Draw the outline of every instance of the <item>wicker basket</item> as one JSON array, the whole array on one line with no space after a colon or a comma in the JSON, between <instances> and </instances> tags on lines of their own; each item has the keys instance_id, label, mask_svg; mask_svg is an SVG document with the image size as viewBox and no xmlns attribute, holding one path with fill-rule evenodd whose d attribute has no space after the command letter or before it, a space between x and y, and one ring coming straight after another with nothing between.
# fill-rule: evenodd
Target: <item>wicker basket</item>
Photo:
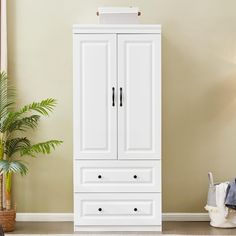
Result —
<instances>
[{"instance_id":1,"label":"wicker basket","mask_svg":"<svg viewBox=\"0 0 236 236\"><path fill-rule=\"evenodd\" d=\"M14 230L15 226L16 210L14 209L10 210L6 210L0 211L0 224L2 225L4 232L9 232Z\"/></svg>"}]
</instances>

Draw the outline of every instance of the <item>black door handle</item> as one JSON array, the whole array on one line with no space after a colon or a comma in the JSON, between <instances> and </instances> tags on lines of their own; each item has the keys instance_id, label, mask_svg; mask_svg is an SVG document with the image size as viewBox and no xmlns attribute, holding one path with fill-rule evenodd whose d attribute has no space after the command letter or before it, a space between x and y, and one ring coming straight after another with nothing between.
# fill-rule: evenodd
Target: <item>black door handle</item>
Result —
<instances>
[{"instance_id":1,"label":"black door handle","mask_svg":"<svg viewBox=\"0 0 236 236\"><path fill-rule=\"evenodd\" d=\"M115 89L116 88L112 87L112 106L115 106Z\"/></svg>"},{"instance_id":2,"label":"black door handle","mask_svg":"<svg viewBox=\"0 0 236 236\"><path fill-rule=\"evenodd\" d=\"M120 86L120 106L121 108L123 104L122 103L122 99L123 101L122 96L122 88Z\"/></svg>"}]
</instances>

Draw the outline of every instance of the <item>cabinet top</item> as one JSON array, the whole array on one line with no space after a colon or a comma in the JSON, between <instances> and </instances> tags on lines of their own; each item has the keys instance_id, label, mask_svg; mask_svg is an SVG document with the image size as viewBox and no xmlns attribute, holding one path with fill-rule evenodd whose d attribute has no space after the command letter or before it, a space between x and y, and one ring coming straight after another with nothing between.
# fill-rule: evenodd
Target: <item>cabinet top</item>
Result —
<instances>
[{"instance_id":1,"label":"cabinet top","mask_svg":"<svg viewBox=\"0 0 236 236\"><path fill-rule=\"evenodd\" d=\"M85 33L151 33L149 34L153 33L160 34L161 32L161 25L153 24L95 24L91 25L85 24L74 24L73 27L73 32L74 34Z\"/></svg>"}]
</instances>

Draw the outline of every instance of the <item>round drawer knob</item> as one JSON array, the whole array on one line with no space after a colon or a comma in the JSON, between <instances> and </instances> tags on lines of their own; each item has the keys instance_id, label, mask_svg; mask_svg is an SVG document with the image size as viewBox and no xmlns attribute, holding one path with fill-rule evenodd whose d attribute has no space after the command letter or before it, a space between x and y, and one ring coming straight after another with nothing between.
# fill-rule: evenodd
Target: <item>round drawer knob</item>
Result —
<instances>
[{"instance_id":1,"label":"round drawer knob","mask_svg":"<svg viewBox=\"0 0 236 236\"><path fill-rule=\"evenodd\" d=\"M134 208L134 211L137 212L139 210L136 208Z\"/></svg>"},{"instance_id":2,"label":"round drawer knob","mask_svg":"<svg viewBox=\"0 0 236 236\"><path fill-rule=\"evenodd\" d=\"M103 177L100 175L98 175L98 178L101 179Z\"/></svg>"},{"instance_id":3,"label":"round drawer knob","mask_svg":"<svg viewBox=\"0 0 236 236\"><path fill-rule=\"evenodd\" d=\"M98 208L98 211L101 212L102 210L102 208Z\"/></svg>"},{"instance_id":4,"label":"round drawer knob","mask_svg":"<svg viewBox=\"0 0 236 236\"><path fill-rule=\"evenodd\" d=\"M137 175L134 175L133 178L136 179L137 179Z\"/></svg>"}]
</instances>

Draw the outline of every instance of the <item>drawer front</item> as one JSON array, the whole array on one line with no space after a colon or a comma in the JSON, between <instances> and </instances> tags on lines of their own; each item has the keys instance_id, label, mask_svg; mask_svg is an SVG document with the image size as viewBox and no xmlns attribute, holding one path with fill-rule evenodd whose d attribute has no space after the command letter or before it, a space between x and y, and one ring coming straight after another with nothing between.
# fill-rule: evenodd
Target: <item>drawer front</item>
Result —
<instances>
[{"instance_id":1,"label":"drawer front","mask_svg":"<svg viewBox=\"0 0 236 236\"><path fill-rule=\"evenodd\" d=\"M131 225L161 225L161 197L159 193L129 193L125 194L121 193L80 193L76 193L74 197L74 209L75 225Z\"/></svg>"},{"instance_id":2,"label":"drawer front","mask_svg":"<svg viewBox=\"0 0 236 236\"><path fill-rule=\"evenodd\" d=\"M74 174L75 192L161 192L161 161L95 161L79 161L75 160L74 167Z\"/></svg>"}]
</instances>

